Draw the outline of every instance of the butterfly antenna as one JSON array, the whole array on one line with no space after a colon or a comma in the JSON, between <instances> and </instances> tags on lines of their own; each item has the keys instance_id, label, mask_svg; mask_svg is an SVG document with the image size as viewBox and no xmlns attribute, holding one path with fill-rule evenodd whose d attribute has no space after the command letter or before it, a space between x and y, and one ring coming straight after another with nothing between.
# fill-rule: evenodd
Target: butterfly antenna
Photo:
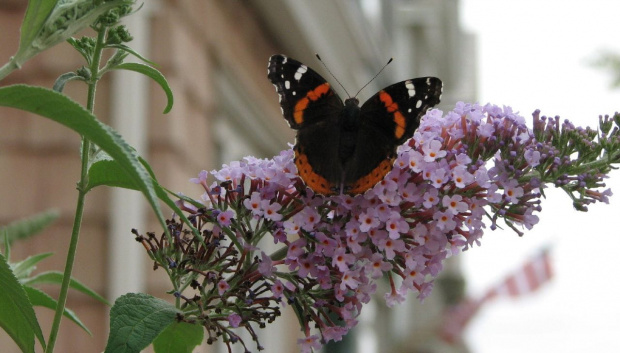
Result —
<instances>
[{"instance_id":1,"label":"butterfly antenna","mask_svg":"<svg viewBox=\"0 0 620 353\"><path fill-rule=\"evenodd\" d=\"M329 73L337 82L345 92L350 99L351 97L347 90L346 89L338 79L331 71L324 62L323 62L318 53L315 53L315 54L317 58L322 64Z\"/></svg>"},{"instance_id":2,"label":"butterfly antenna","mask_svg":"<svg viewBox=\"0 0 620 353\"><path fill-rule=\"evenodd\" d=\"M393 60L393 58L390 58L387 63L383 66L375 76L370 80L356 93L354 97L358 97L356 96L366 87L382 72Z\"/></svg>"}]
</instances>

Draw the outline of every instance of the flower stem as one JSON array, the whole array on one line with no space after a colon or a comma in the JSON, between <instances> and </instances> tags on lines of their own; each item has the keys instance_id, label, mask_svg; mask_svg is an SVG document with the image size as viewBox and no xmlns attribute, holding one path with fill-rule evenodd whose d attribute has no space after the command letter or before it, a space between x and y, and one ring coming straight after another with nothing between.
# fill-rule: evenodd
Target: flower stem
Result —
<instances>
[{"instance_id":1,"label":"flower stem","mask_svg":"<svg viewBox=\"0 0 620 353\"><path fill-rule=\"evenodd\" d=\"M1 67L0 68L0 80L4 79L7 76L14 71L14 70L19 69L19 64L18 66L12 57L11 60Z\"/></svg>"},{"instance_id":2,"label":"flower stem","mask_svg":"<svg viewBox=\"0 0 620 353\"><path fill-rule=\"evenodd\" d=\"M88 171L91 149L91 144L89 140L83 137L82 142L81 171L80 180L77 187L78 191L78 196L75 215L71 237L59 296L54 318L45 353L52 353L57 339L61 321L65 309L69 286L76 255L80 229L84 211L85 197L87 192L88 180ZM92 78L88 85L87 110L92 113L94 110L96 86L99 76L99 68L107 30L106 26L99 29L91 67Z\"/></svg>"}]
</instances>

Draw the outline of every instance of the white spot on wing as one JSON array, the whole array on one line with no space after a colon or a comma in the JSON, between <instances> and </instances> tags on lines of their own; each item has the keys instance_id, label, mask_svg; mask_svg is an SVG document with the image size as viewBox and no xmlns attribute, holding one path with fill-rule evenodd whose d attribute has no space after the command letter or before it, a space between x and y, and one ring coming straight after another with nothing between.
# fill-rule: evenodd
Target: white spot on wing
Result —
<instances>
[{"instance_id":1,"label":"white spot on wing","mask_svg":"<svg viewBox=\"0 0 620 353\"><path fill-rule=\"evenodd\" d=\"M294 77L298 82L306 71L307 73L307 66L303 65L301 65L297 70L294 76Z\"/></svg>"},{"instance_id":2,"label":"white spot on wing","mask_svg":"<svg viewBox=\"0 0 620 353\"><path fill-rule=\"evenodd\" d=\"M418 109L420 108L422 104L422 100L418 100L416 103L416 108Z\"/></svg>"},{"instance_id":3,"label":"white spot on wing","mask_svg":"<svg viewBox=\"0 0 620 353\"><path fill-rule=\"evenodd\" d=\"M409 80L407 81L405 81L405 85L408 91L409 98L415 96L415 88L411 81Z\"/></svg>"},{"instance_id":4,"label":"white spot on wing","mask_svg":"<svg viewBox=\"0 0 620 353\"><path fill-rule=\"evenodd\" d=\"M290 81L286 80L285 83L284 81L285 87L287 90L290 89Z\"/></svg>"}]
</instances>

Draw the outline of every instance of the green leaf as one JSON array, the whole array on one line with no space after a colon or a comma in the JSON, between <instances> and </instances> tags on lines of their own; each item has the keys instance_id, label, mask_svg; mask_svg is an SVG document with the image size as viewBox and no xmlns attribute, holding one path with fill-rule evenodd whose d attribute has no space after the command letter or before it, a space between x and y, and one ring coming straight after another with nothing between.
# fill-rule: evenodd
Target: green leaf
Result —
<instances>
[{"instance_id":1,"label":"green leaf","mask_svg":"<svg viewBox=\"0 0 620 353\"><path fill-rule=\"evenodd\" d=\"M134 190L138 190L137 186L129 177L116 161L103 159L92 164L89 170L89 179L87 191L97 186L104 186L119 187ZM154 178L152 183L158 198L174 211L187 225L191 225L185 214L169 196L169 191L161 186ZM150 176L154 175L149 165L146 161L139 157L140 161ZM200 233L192 227L194 234L201 238ZM197 207L202 207L202 205L197 205Z\"/></svg>"},{"instance_id":2,"label":"green leaf","mask_svg":"<svg viewBox=\"0 0 620 353\"><path fill-rule=\"evenodd\" d=\"M87 188L88 191L98 186L105 186L118 187L135 190L138 190L138 186L125 171L120 165L119 163L113 160L99 160L91 165L89 171L89 178Z\"/></svg>"},{"instance_id":3,"label":"green leaf","mask_svg":"<svg viewBox=\"0 0 620 353\"><path fill-rule=\"evenodd\" d=\"M64 41L76 33L92 25L100 15L111 9L121 6L134 4L136 0L110 0L106 1L78 0L65 1L51 0L31 0L27 9L24 21L21 28L20 44L17 53L11 58L11 62L18 68L25 62L42 51Z\"/></svg>"},{"instance_id":4,"label":"green leaf","mask_svg":"<svg viewBox=\"0 0 620 353\"><path fill-rule=\"evenodd\" d=\"M150 66L138 63L124 63L113 67L113 69L121 69L128 70L140 73L145 75L149 77L159 84L162 88L166 94L168 101L166 108L164 110L164 114L168 113L172 109L173 103L173 95L171 90L164 76L156 69Z\"/></svg>"},{"instance_id":5,"label":"green leaf","mask_svg":"<svg viewBox=\"0 0 620 353\"><path fill-rule=\"evenodd\" d=\"M74 80L84 80L84 78L76 73L74 72L68 72L58 77L53 86L52 89L57 92L62 92L67 82Z\"/></svg>"},{"instance_id":6,"label":"green leaf","mask_svg":"<svg viewBox=\"0 0 620 353\"><path fill-rule=\"evenodd\" d=\"M0 228L0 241L3 241L5 246L4 249L5 250L4 255L8 262L10 259L11 252L11 248L8 233L5 228Z\"/></svg>"},{"instance_id":7,"label":"green leaf","mask_svg":"<svg viewBox=\"0 0 620 353\"><path fill-rule=\"evenodd\" d=\"M19 239L23 239L29 237L38 233L56 220L60 215L57 210L49 210L36 214L33 216L13 222L1 228L7 231L9 242ZM0 243L4 241L4 239L0 239Z\"/></svg>"},{"instance_id":8,"label":"green leaf","mask_svg":"<svg viewBox=\"0 0 620 353\"><path fill-rule=\"evenodd\" d=\"M174 322L165 329L153 342L153 347L156 353L192 353L195 347L201 344L204 337L204 330L202 326L183 322Z\"/></svg>"},{"instance_id":9,"label":"green leaf","mask_svg":"<svg viewBox=\"0 0 620 353\"><path fill-rule=\"evenodd\" d=\"M141 293L129 293L118 298L115 303L110 312L110 333L106 347L105 353L137 353L146 347L168 326L175 321L176 313L180 313L173 305L163 300Z\"/></svg>"},{"instance_id":10,"label":"green leaf","mask_svg":"<svg viewBox=\"0 0 620 353\"><path fill-rule=\"evenodd\" d=\"M150 65L154 66L157 65L153 62L147 59L137 52L130 47L124 44L113 44L109 45L106 45L107 48L112 48L120 50L127 52L131 54L142 61Z\"/></svg>"},{"instance_id":11,"label":"green leaf","mask_svg":"<svg viewBox=\"0 0 620 353\"><path fill-rule=\"evenodd\" d=\"M27 286L23 286L33 306L38 306L47 308L53 310L55 310L57 306L57 301L48 295L44 292L38 289L31 287ZM63 315L75 323L79 326L91 336L93 335L87 327L86 327L72 310L65 308Z\"/></svg>"},{"instance_id":12,"label":"green leaf","mask_svg":"<svg viewBox=\"0 0 620 353\"><path fill-rule=\"evenodd\" d=\"M58 0L28 0L28 5L20 31L20 50L29 46L34 41L41 30L47 19L58 2Z\"/></svg>"},{"instance_id":13,"label":"green leaf","mask_svg":"<svg viewBox=\"0 0 620 353\"><path fill-rule=\"evenodd\" d=\"M93 142L117 161L134 183L145 196L155 213L163 228L167 230L164 218L158 203L150 176L139 161L134 151L115 130L99 121L90 113L74 101L59 93L44 88L21 85L14 85L0 88L0 105L19 109L41 115L66 126Z\"/></svg>"},{"instance_id":14,"label":"green leaf","mask_svg":"<svg viewBox=\"0 0 620 353\"><path fill-rule=\"evenodd\" d=\"M15 276L19 279L29 276L31 272L35 269L37 264L44 259L54 254L52 253L43 253L41 254L33 255L13 265L13 272Z\"/></svg>"},{"instance_id":15,"label":"green leaf","mask_svg":"<svg viewBox=\"0 0 620 353\"><path fill-rule=\"evenodd\" d=\"M45 341L34 311L32 306L24 289L12 272L5 258L0 253L0 325L15 342L23 352L34 352L34 337L36 336L44 348L45 346Z\"/></svg>"},{"instance_id":16,"label":"green leaf","mask_svg":"<svg viewBox=\"0 0 620 353\"><path fill-rule=\"evenodd\" d=\"M25 285L50 284L56 284L61 285L63 277L63 273L55 271L50 271L41 273L33 277L22 280L22 284ZM70 281L70 288L74 290L78 291L89 296L98 301L106 305L110 306L110 304L107 300L85 285L79 281L72 278Z\"/></svg>"}]
</instances>

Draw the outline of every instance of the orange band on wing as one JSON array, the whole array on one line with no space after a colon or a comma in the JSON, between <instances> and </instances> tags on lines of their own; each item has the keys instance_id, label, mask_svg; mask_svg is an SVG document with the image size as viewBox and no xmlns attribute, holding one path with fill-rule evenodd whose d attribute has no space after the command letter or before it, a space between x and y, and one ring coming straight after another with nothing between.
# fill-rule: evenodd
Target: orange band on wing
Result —
<instances>
[{"instance_id":1,"label":"orange band on wing","mask_svg":"<svg viewBox=\"0 0 620 353\"><path fill-rule=\"evenodd\" d=\"M346 192L351 195L360 194L371 188L378 183L384 178L386 174L390 172L393 166L394 158L383 160L380 164L369 173L358 180L348 188L346 188Z\"/></svg>"},{"instance_id":2,"label":"orange band on wing","mask_svg":"<svg viewBox=\"0 0 620 353\"><path fill-rule=\"evenodd\" d=\"M303 153L296 149L295 150L295 164L298 170L298 174L307 186L311 188L315 193L319 193L323 195L330 195L335 193L333 189L331 184L326 179L315 172L310 164L309 164L307 156Z\"/></svg>"},{"instance_id":3,"label":"orange band on wing","mask_svg":"<svg viewBox=\"0 0 620 353\"><path fill-rule=\"evenodd\" d=\"M328 93L330 89L329 83L323 83L314 89L308 92L305 97L304 97L297 102L294 108L294 119L297 124L302 124L304 120L303 116L303 112L307 107L310 101L316 101L322 96Z\"/></svg>"},{"instance_id":4,"label":"orange band on wing","mask_svg":"<svg viewBox=\"0 0 620 353\"><path fill-rule=\"evenodd\" d=\"M397 103L393 101L390 95L384 91L380 91L379 96L380 101L383 102L388 112L393 114L392 115L393 120L396 125L394 132L395 138L399 139L403 136L405 132L406 122L405 118L400 111Z\"/></svg>"}]
</instances>

